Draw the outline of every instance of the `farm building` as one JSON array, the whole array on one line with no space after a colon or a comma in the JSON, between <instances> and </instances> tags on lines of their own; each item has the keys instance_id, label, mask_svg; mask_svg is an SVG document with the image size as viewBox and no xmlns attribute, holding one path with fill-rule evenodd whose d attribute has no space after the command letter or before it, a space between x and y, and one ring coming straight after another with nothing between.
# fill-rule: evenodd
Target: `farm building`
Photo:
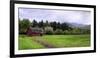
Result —
<instances>
[{"instance_id":1,"label":"farm building","mask_svg":"<svg viewBox=\"0 0 100 58\"><path fill-rule=\"evenodd\" d=\"M38 36L36 35L41 36L43 35L43 29L38 27L30 27L28 28L26 33L28 34L26 35L33 36Z\"/></svg>"}]
</instances>

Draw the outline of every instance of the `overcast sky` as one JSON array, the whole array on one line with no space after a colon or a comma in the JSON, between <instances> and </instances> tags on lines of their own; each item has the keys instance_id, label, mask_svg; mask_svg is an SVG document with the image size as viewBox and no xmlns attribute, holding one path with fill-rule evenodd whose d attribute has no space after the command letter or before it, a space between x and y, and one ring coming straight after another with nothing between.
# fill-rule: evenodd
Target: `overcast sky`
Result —
<instances>
[{"instance_id":1,"label":"overcast sky","mask_svg":"<svg viewBox=\"0 0 100 58\"><path fill-rule=\"evenodd\" d=\"M90 11L82 11L68 10L58 10L44 9L33 9L23 8L19 8L19 18L21 19L25 18L30 20L31 21L35 20L34 19L38 21L38 22L42 20L45 22L47 20L51 22L52 21L63 22L76 23L81 24L85 24L89 25L91 22L90 12L91 13Z\"/></svg>"}]
</instances>

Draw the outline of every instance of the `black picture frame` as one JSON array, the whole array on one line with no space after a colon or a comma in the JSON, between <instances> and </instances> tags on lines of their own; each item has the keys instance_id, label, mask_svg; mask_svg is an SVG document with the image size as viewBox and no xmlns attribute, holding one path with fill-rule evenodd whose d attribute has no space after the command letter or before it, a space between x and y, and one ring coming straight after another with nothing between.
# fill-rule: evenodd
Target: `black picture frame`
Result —
<instances>
[{"instance_id":1,"label":"black picture frame","mask_svg":"<svg viewBox=\"0 0 100 58\"><path fill-rule=\"evenodd\" d=\"M26 1L10 1L10 57L13 57L11 58L16 57L24 57L35 56L39 56L52 55L56 55L67 54L71 54L84 53L91 53L96 52L96 6L94 5L88 5L74 4L70 4L58 3L54 3L44 2L40 2ZM14 52L15 48L14 46L16 45L14 45L15 41L14 42L15 38L14 40L15 36L15 27L14 29L15 23L14 25L15 21L14 23L15 19L15 15L14 17L15 11L14 7L15 9L15 7L15 4L21 4L34 5L43 5L56 6L62 6L67 7L65 6L72 7L77 7L86 8L90 8L94 9L94 16L93 14L94 18L93 17L94 21L94 35L93 33L94 37L93 39L95 40L93 42L95 43L93 44L94 46L93 50L89 50L77 51L71 51L65 52L67 51L58 52L44 53L39 53L31 54L33 53L29 54L15 54L15 50Z\"/></svg>"}]
</instances>

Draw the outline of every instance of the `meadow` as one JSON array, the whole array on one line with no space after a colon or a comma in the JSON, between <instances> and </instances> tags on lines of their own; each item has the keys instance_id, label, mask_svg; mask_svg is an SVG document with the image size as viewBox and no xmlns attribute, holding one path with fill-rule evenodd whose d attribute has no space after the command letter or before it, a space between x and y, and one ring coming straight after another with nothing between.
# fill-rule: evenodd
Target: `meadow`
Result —
<instances>
[{"instance_id":1,"label":"meadow","mask_svg":"<svg viewBox=\"0 0 100 58\"><path fill-rule=\"evenodd\" d=\"M50 35L36 36L32 36L32 37L25 35L19 35L19 39L17 40L19 40L18 44L19 48L19 50L32 49L38 49L49 48L43 44L42 44L39 42L35 41L35 39L37 39L41 41L45 42L49 45L52 45L56 47L54 48L60 48L67 47L65 48L70 47L85 47L90 46L90 35L86 34L87 35Z\"/></svg>"},{"instance_id":2,"label":"meadow","mask_svg":"<svg viewBox=\"0 0 100 58\"><path fill-rule=\"evenodd\" d=\"M31 49L44 48L46 48L44 46L38 43L33 40L33 37L29 37L26 35L20 35L18 40L19 42L18 41L19 50Z\"/></svg>"}]
</instances>

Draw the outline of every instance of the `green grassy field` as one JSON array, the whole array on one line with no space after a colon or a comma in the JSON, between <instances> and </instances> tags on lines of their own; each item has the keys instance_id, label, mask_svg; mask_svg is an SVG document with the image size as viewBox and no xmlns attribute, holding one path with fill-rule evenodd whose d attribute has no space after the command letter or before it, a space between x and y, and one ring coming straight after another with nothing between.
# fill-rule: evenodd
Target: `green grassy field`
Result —
<instances>
[{"instance_id":1,"label":"green grassy field","mask_svg":"<svg viewBox=\"0 0 100 58\"><path fill-rule=\"evenodd\" d=\"M47 36L43 36L44 40L48 41L48 43L50 43L56 46L57 47L81 47L90 46L90 36L88 35L51 35L53 36L49 35L45 35Z\"/></svg>"},{"instance_id":2,"label":"green grassy field","mask_svg":"<svg viewBox=\"0 0 100 58\"><path fill-rule=\"evenodd\" d=\"M47 42L50 44L54 45L55 47L60 47L61 48L61 47L87 47L87 46L90 46L90 35L44 35L42 37L39 37L41 39ZM29 37L25 35L21 35L19 36L19 50L23 50L23 49L41 49L41 48L47 48L43 45L34 41L34 39L36 39L36 36L33 36L33 37ZM38 36L37 36L38 37Z\"/></svg>"},{"instance_id":3,"label":"green grassy field","mask_svg":"<svg viewBox=\"0 0 100 58\"><path fill-rule=\"evenodd\" d=\"M18 46L19 46L19 50L30 49L31 49L44 48L44 46L38 43L33 40L33 37L29 37L24 35L20 35L19 37L19 41Z\"/></svg>"}]
</instances>

